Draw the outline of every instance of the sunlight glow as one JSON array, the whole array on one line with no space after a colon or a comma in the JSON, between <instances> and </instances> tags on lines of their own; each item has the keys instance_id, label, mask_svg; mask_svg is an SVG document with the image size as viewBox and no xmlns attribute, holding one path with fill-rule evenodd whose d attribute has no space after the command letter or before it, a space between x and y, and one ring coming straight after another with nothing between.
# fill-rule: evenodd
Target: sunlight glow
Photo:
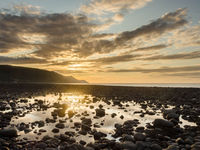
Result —
<instances>
[{"instance_id":1,"label":"sunlight glow","mask_svg":"<svg viewBox=\"0 0 200 150\"><path fill-rule=\"evenodd\" d=\"M69 68L67 69L72 70L83 70L79 67L83 67L83 64L73 64L68 66Z\"/></svg>"},{"instance_id":2,"label":"sunlight glow","mask_svg":"<svg viewBox=\"0 0 200 150\"><path fill-rule=\"evenodd\" d=\"M41 34L34 34L30 33L27 33L23 34L19 35L19 36L23 42L25 42L31 44L45 44L47 40L47 37L45 35Z\"/></svg>"}]
</instances>

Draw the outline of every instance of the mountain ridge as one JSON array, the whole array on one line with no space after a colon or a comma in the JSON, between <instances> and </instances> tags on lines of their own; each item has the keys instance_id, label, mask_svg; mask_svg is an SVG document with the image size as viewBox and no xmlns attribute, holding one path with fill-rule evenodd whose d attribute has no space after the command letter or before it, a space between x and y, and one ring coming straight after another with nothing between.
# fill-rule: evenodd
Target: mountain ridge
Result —
<instances>
[{"instance_id":1,"label":"mountain ridge","mask_svg":"<svg viewBox=\"0 0 200 150\"><path fill-rule=\"evenodd\" d=\"M26 83L30 82L49 83L87 83L87 81L83 80L79 80L75 78L72 76L65 76L53 71L51 71L40 69L35 68L23 67L8 65L0 65L0 83Z\"/></svg>"}]
</instances>

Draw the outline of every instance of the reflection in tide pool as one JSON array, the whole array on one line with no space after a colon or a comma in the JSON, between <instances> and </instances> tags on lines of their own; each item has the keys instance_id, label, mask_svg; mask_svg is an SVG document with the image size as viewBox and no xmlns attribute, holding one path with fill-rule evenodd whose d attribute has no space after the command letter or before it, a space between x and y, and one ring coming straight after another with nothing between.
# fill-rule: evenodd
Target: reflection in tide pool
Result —
<instances>
[{"instance_id":1,"label":"reflection in tide pool","mask_svg":"<svg viewBox=\"0 0 200 150\"><path fill-rule=\"evenodd\" d=\"M38 140L42 139L45 135L52 136L63 134L73 134L77 141L83 140L89 142L94 142L93 135L89 133L95 131L100 131L106 134L108 139L115 139L110 135L114 134L115 126L116 123L121 124L128 120L138 119L139 126L146 127L147 124L151 124L157 118L163 118L162 110L157 108L153 103L151 107L148 106L144 109L141 104L137 103L133 101L123 102L119 102L121 105L117 105L112 101L107 102L103 99L89 95L75 95L71 93L62 93L60 94L49 94L45 96L38 96L36 97L19 99L17 105L17 111L21 111L21 114L12 118L11 126L16 126L19 131L19 139L31 141L32 140ZM184 128L184 125L196 126L196 124L185 120L180 117L180 126ZM92 123L88 123L86 127L82 125L84 118L91 119ZM89 132L83 133L82 130L88 127ZM100 109L102 116L97 114L97 109ZM173 108L172 106L168 106L169 108ZM147 111L150 113L143 113Z\"/></svg>"}]
</instances>

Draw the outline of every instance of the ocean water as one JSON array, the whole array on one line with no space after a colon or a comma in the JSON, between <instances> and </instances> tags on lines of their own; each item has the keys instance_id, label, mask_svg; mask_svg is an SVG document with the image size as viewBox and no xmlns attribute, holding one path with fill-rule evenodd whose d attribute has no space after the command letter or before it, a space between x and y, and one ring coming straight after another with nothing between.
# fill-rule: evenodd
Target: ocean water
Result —
<instances>
[{"instance_id":1,"label":"ocean water","mask_svg":"<svg viewBox=\"0 0 200 150\"><path fill-rule=\"evenodd\" d=\"M200 88L200 83L67 83L65 84L78 85L97 85L112 86L122 86L137 87L172 87L176 88L174 87L187 88Z\"/></svg>"},{"instance_id":2,"label":"ocean water","mask_svg":"<svg viewBox=\"0 0 200 150\"><path fill-rule=\"evenodd\" d=\"M200 88L200 83L113 83L115 84L111 83L107 83L103 84L95 84L98 85L102 85L117 86L123 86L138 87L174 87L189 88Z\"/></svg>"},{"instance_id":3,"label":"ocean water","mask_svg":"<svg viewBox=\"0 0 200 150\"><path fill-rule=\"evenodd\" d=\"M56 84L60 85L58 84L67 85L93 85L114 86L120 86L124 87L122 86L135 87L164 87L181 88L200 88L200 83L54 83L42 82L44 83L36 82L32 82L27 84Z\"/></svg>"}]
</instances>

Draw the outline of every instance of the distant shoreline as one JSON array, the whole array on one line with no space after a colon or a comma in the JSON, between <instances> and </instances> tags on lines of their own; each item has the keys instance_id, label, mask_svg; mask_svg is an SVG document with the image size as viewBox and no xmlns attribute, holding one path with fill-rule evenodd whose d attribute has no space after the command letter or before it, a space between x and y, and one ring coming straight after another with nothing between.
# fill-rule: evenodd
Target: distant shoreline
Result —
<instances>
[{"instance_id":1,"label":"distant shoreline","mask_svg":"<svg viewBox=\"0 0 200 150\"><path fill-rule=\"evenodd\" d=\"M142 87L118 86L92 85L86 84L82 85L78 84L46 84L42 83L32 84L23 83L19 84L0 84L0 94L11 93L13 93L20 96L21 94L28 93L33 93L33 95L41 93L65 93L65 92L69 93L80 94L84 93L85 94L89 94L102 97L109 97L122 96L127 98L125 99L138 99L145 100L152 99L167 100L171 100L172 102L181 101L187 101L188 99L192 99L195 97L199 97L200 93L200 88L191 88L187 87L183 88L171 87Z\"/></svg>"},{"instance_id":2,"label":"distant shoreline","mask_svg":"<svg viewBox=\"0 0 200 150\"><path fill-rule=\"evenodd\" d=\"M50 85L80 85L97 86L104 86L125 87L150 87L167 88L200 88L200 83L61 83L39 82L0 82L0 86L2 84L12 85L13 84L27 84Z\"/></svg>"}]
</instances>

